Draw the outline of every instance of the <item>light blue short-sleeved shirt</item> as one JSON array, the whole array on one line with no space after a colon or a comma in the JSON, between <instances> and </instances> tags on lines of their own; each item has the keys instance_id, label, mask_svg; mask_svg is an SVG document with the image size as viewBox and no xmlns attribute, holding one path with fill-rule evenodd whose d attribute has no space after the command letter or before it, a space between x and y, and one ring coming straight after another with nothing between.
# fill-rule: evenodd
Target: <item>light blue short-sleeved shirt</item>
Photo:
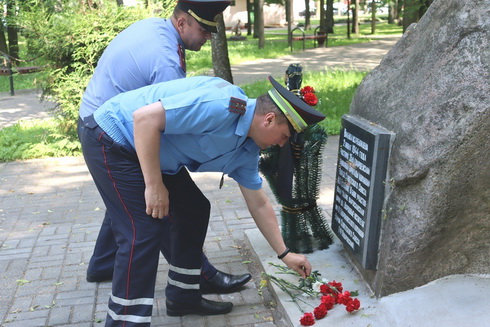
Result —
<instances>
[{"instance_id":1,"label":"light blue short-sleeved shirt","mask_svg":"<svg viewBox=\"0 0 490 327\"><path fill-rule=\"evenodd\" d=\"M160 101L165 109L166 125L161 137L160 156L161 169L163 173L176 174L183 165L193 172L223 172L245 187L251 189L261 189L262 180L258 172L258 166L260 150L253 140L247 137L254 115L256 100L247 98L242 89L219 78L201 76L160 83L121 94L108 101L95 112L94 117L99 125L114 141L134 147L133 112L144 105ZM237 98L247 107L243 114L230 110L230 106Z\"/></svg>"},{"instance_id":2,"label":"light blue short-sleeved shirt","mask_svg":"<svg viewBox=\"0 0 490 327\"><path fill-rule=\"evenodd\" d=\"M155 18L149 18L134 23L124 30L113 39L105 50L98 62L97 66L83 96L79 112L81 119L89 116L106 101L118 94L152 84L186 77L186 73L183 67L179 53L179 45L184 48L183 42L169 19ZM185 52L181 56L185 59Z\"/></svg>"}]
</instances>

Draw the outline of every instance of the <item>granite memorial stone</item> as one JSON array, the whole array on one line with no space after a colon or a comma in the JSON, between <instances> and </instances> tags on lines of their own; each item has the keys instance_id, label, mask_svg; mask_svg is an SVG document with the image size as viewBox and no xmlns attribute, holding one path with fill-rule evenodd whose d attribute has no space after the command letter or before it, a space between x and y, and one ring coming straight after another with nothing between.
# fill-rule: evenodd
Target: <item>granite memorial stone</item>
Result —
<instances>
[{"instance_id":1,"label":"granite memorial stone","mask_svg":"<svg viewBox=\"0 0 490 327\"><path fill-rule=\"evenodd\" d=\"M380 229L378 258L375 271L357 266L377 297L415 288L449 275L464 274L490 274L490 32L490 4L488 0L435 0L417 24L412 24L375 69L366 76L358 88L351 104L350 115L364 118L396 134L388 163L389 188L386 193Z\"/></svg>"}]
</instances>

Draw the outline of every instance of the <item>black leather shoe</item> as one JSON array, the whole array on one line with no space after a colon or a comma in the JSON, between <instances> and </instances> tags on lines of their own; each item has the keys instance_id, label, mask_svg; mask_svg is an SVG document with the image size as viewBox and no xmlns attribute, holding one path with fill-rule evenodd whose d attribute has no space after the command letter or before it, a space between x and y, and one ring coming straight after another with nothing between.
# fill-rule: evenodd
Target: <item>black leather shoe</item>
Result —
<instances>
[{"instance_id":1,"label":"black leather shoe","mask_svg":"<svg viewBox=\"0 0 490 327\"><path fill-rule=\"evenodd\" d=\"M247 273L242 275L233 275L229 274L219 271L217 271L216 275L209 279L201 279L200 285L200 289L202 294L216 293L228 293L235 292L245 284L251 279L251 275Z\"/></svg>"},{"instance_id":2,"label":"black leather shoe","mask_svg":"<svg viewBox=\"0 0 490 327\"><path fill-rule=\"evenodd\" d=\"M112 281L113 276L112 275L99 275L91 274L87 273L86 278L87 282L91 283L100 282Z\"/></svg>"},{"instance_id":3,"label":"black leather shoe","mask_svg":"<svg viewBox=\"0 0 490 327\"><path fill-rule=\"evenodd\" d=\"M231 312L233 307L233 303L229 302L218 302L202 298L200 302L195 304L183 303L178 303L171 301L167 299L166 302L167 315L170 316L199 315L216 315L225 314Z\"/></svg>"}]
</instances>

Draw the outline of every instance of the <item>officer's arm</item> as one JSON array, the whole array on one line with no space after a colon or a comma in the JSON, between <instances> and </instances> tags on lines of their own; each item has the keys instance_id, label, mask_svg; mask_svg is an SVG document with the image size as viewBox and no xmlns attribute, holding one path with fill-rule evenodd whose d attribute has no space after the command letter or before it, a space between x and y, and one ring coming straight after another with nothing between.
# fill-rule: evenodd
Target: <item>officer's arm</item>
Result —
<instances>
[{"instance_id":1,"label":"officer's arm","mask_svg":"<svg viewBox=\"0 0 490 327\"><path fill-rule=\"evenodd\" d=\"M285 251L286 246L282 237L274 210L270 202L268 197L262 189L256 190L251 190L240 185L240 189L247 204L247 206L259 229L275 252L279 255ZM291 252L282 258L283 261L287 266L296 271L303 277L305 277L311 273L311 265L305 256Z\"/></svg>"},{"instance_id":2,"label":"officer's arm","mask_svg":"<svg viewBox=\"0 0 490 327\"><path fill-rule=\"evenodd\" d=\"M166 120L165 111L160 101L140 108L133 113L134 127L134 141L137 154L141 166L146 188L145 192L146 208L146 213L154 218L162 218L168 215L168 191L163 184L159 158L161 133L164 129Z\"/></svg>"}]
</instances>

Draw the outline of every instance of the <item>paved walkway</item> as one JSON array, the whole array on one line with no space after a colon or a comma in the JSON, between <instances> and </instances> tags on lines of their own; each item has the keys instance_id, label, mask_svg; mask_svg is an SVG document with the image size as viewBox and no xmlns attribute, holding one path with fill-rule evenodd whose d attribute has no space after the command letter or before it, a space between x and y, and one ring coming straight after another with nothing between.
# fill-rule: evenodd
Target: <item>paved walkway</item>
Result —
<instances>
[{"instance_id":1,"label":"paved walkway","mask_svg":"<svg viewBox=\"0 0 490 327\"><path fill-rule=\"evenodd\" d=\"M0 93L0 129L14 124L21 120L25 121L33 119L41 119L49 117L49 110L53 108L54 104L49 101L41 101L41 95L35 90L19 90L15 92L15 96L11 96L10 93ZM1 76L0 78L6 78L5 76Z\"/></svg>"},{"instance_id":2,"label":"paved walkway","mask_svg":"<svg viewBox=\"0 0 490 327\"><path fill-rule=\"evenodd\" d=\"M0 164L0 316L1 326L103 326L111 283L92 284L85 281L86 269L103 216L104 206L82 159L69 157L32 160ZM153 317L153 326L238 326L245 327L290 326L290 320L297 324L297 316L288 317L289 311L275 304L288 299L279 299L265 289L260 293L257 287L263 268L253 255L256 251L245 236L245 231L254 229L255 225L246 208L235 182L227 178L224 188L218 189L220 174L202 173L193 175L212 203L212 214L205 249L206 254L219 269L233 273L251 272L255 278L242 291L228 295L213 295L208 298L232 302L236 305L230 314L210 317L190 316L179 318L166 316L164 301L167 265L164 259L160 261ZM395 42L394 37L361 45L333 48L320 48L294 53L284 58L241 65L233 68L235 83L239 84L271 75L280 77L291 62L301 62L307 71L326 67L350 66L349 61L365 59L361 66L367 69L374 67ZM22 119L45 117L45 104L39 104L36 93L19 93L13 96L0 97L0 128ZM330 137L323 155L323 176L319 203L328 220L331 212L338 138Z\"/></svg>"},{"instance_id":3,"label":"paved walkway","mask_svg":"<svg viewBox=\"0 0 490 327\"><path fill-rule=\"evenodd\" d=\"M304 72L313 71L318 71L328 69L354 69L364 71L370 71L379 64L381 59L393 46L400 37L396 35L379 37L368 43L362 43L339 47L307 49L304 52L300 50L283 57L274 59L263 59L259 61L244 63L238 66L232 68L233 79L235 84L239 84L253 82L259 80L265 80L270 74L274 77L283 77L285 72L290 63L301 63Z\"/></svg>"}]
</instances>

